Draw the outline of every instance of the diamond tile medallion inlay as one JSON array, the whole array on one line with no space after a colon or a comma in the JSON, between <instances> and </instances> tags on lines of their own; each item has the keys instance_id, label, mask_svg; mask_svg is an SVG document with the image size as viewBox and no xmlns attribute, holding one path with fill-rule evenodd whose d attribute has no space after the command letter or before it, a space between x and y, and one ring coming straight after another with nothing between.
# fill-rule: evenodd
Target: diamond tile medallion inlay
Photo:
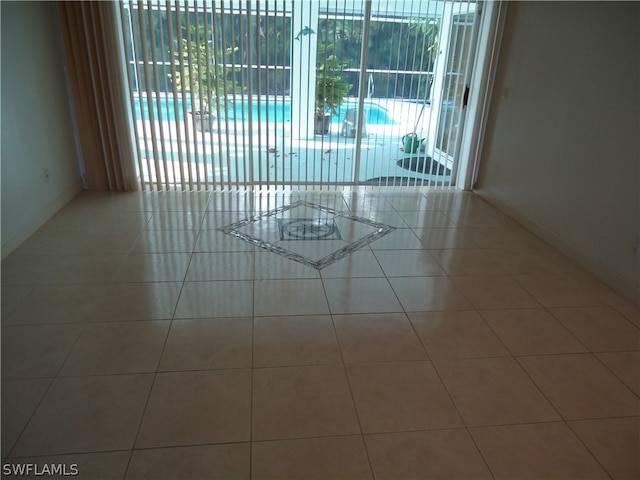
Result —
<instances>
[{"instance_id":1,"label":"diamond tile medallion inlay","mask_svg":"<svg viewBox=\"0 0 640 480\"><path fill-rule=\"evenodd\" d=\"M269 251L319 270L351 254L396 229L395 227L305 201L298 201L287 205L273 209L231 224L219 229L224 233Z\"/></svg>"},{"instance_id":2,"label":"diamond tile medallion inlay","mask_svg":"<svg viewBox=\"0 0 640 480\"><path fill-rule=\"evenodd\" d=\"M341 240L340 233L334 219L312 218L294 218L292 219L278 219L278 223L280 228L280 240Z\"/></svg>"}]
</instances>

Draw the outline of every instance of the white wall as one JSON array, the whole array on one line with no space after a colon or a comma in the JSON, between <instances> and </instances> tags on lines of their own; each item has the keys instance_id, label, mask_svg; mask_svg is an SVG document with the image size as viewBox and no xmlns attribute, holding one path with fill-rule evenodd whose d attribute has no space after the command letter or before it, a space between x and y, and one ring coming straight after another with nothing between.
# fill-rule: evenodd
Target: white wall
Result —
<instances>
[{"instance_id":1,"label":"white wall","mask_svg":"<svg viewBox=\"0 0 640 480\"><path fill-rule=\"evenodd\" d=\"M82 189L70 110L64 75L62 49L57 28L57 20L54 2L1 2L1 221L2 259L6 256ZM45 169L49 175L45 179Z\"/></svg>"},{"instance_id":2,"label":"white wall","mask_svg":"<svg viewBox=\"0 0 640 480\"><path fill-rule=\"evenodd\" d=\"M502 46L476 192L530 227L619 291L637 300L639 283L640 151L640 75L640 2L510 2L508 9Z\"/></svg>"}]
</instances>

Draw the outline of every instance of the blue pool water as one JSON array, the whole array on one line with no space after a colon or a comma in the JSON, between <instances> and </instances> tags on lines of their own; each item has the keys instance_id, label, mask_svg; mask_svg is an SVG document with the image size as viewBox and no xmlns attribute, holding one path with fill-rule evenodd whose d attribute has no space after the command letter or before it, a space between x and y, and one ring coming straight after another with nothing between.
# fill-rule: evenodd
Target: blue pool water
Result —
<instances>
[{"instance_id":1,"label":"blue pool water","mask_svg":"<svg viewBox=\"0 0 640 480\"><path fill-rule=\"evenodd\" d=\"M291 106L289 102L251 104L253 121L270 122L291 122ZM151 99L151 110L155 120L167 121L176 119L176 105L179 120L184 120L184 112L191 111L191 103L188 97L184 109L180 98L175 103L172 98L163 98L161 99ZM393 125L398 123L388 114L386 109L374 103L365 103L364 109L368 125ZM245 102L232 102L221 117L229 121L238 120L236 121L249 120L249 104ZM149 120L149 111L148 100L144 98L134 98L136 119ZM340 108L338 114L332 116L332 123L341 123L348 108L357 108L356 103L345 103Z\"/></svg>"}]
</instances>

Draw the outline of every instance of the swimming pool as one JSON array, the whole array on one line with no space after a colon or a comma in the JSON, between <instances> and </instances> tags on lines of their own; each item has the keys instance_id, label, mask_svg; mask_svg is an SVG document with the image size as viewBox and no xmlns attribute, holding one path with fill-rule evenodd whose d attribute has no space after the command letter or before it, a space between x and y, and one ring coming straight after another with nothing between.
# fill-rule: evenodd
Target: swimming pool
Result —
<instances>
[{"instance_id":1,"label":"swimming pool","mask_svg":"<svg viewBox=\"0 0 640 480\"><path fill-rule=\"evenodd\" d=\"M176 121L176 106L178 114L178 120L184 120L184 112L191 111L191 103L189 98L186 99L185 108L183 108L182 99L178 98L176 103L172 97L147 99L135 96L134 101L136 120L149 120L149 109L155 121ZM252 103L251 110L253 121L281 123L291 121L291 105L289 101L272 101L268 103L264 102L260 103ZM399 123L393 119L385 108L374 103L365 102L364 109L368 125L395 125ZM220 117L228 121L247 121L249 117L249 105L247 101L237 101L230 104L228 109ZM337 114L332 116L332 123L342 123L347 109L352 108L357 108L357 102L344 102ZM148 105L149 100L152 105L150 110Z\"/></svg>"}]
</instances>

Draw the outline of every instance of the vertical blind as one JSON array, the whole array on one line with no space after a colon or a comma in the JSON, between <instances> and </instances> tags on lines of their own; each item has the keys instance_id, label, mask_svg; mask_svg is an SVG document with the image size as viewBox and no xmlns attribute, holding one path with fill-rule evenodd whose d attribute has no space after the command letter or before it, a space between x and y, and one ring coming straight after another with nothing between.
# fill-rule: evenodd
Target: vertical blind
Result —
<instances>
[{"instance_id":1,"label":"vertical blind","mask_svg":"<svg viewBox=\"0 0 640 480\"><path fill-rule=\"evenodd\" d=\"M128 1L119 2L119 29L124 47L127 93L133 127L137 174L142 189L231 189L241 187L275 188L299 185L453 185L459 135L464 117L465 84L471 64L476 2L398 1L349 2L334 0L312 2L288 1Z\"/></svg>"}]
</instances>

